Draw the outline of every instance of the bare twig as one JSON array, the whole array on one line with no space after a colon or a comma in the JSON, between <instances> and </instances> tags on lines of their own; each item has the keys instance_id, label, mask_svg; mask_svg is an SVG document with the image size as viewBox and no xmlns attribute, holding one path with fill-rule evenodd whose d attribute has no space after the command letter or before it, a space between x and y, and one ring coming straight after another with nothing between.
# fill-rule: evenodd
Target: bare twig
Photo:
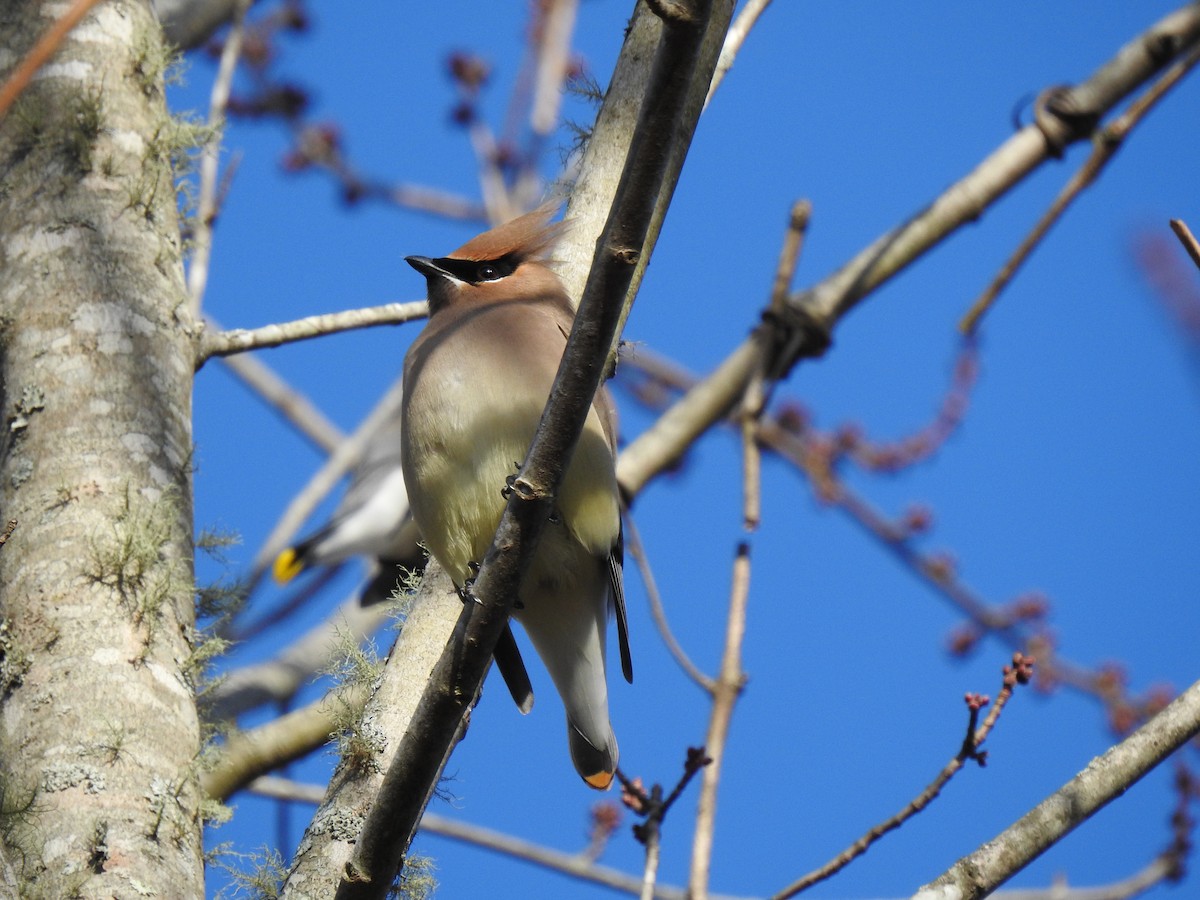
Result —
<instances>
[{"instance_id":1,"label":"bare twig","mask_svg":"<svg viewBox=\"0 0 1200 900\"><path fill-rule=\"evenodd\" d=\"M1006 830L957 863L941 876L914 895L914 900L940 900L951 897L972 900L986 896L1129 788L1176 750L1200 732L1200 682L1196 682L1132 735L1094 759L1083 771Z\"/></svg>"},{"instance_id":2,"label":"bare twig","mask_svg":"<svg viewBox=\"0 0 1200 900\"><path fill-rule=\"evenodd\" d=\"M197 354L196 368L213 356L226 356L251 350L267 348L341 332L381 325L396 325L426 317L428 313L427 301L415 301L406 303L394 303L308 317L283 323L269 325L250 330L236 329L214 333L207 330L203 332Z\"/></svg>"},{"instance_id":3,"label":"bare twig","mask_svg":"<svg viewBox=\"0 0 1200 900\"><path fill-rule=\"evenodd\" d=\"M519 172L512 192L517 204L522 207L537 204L541 181L538 169L538 161L547 139L557 125L566 83L571 65L571 43L577 19L578 0L553 0L533 6L538 19L535 29L537 38L532 49L536 61L529 112L530 141L521 161Z\"/></svg>"},{"instance_id":4,"label":"bare twig","mask_svg":"<svg viewBox=\"0 0 1200 900\"><path fill-rule=\"evenodd\" d=\"M468 131L472 148L476 156L481 193L489 222L496 224L507 220L517 215L519 211L505 183L502 171L499 164L499 155L495 139L489 127L481 120L477 118L470 123Z\"/></svg>"},{"instance_id":5,"label":"bare twig","mask_svg":"<svg viewBox=\"0 0 1200 900\"><path fill-rule=\"evenodd\" d=\"M0 89L0 120L4 117L12 105L28 85L36 73L56 51L68 34L100 0L78 0L43 34L12 72Z\"/></svg>"},{"instance_id":6,"label":"bare twig","mask_svg":"<svg viewBox=\"0 0 1200 900\"><path fill-rule=\"evenodd\" d=\"M627 548L636 562L644 584L652 616L661 638L669 651L686 675L701 688L711 695L716 690L716 682L695 665L674 636L667 619L661 596L640 535L632 516L626 510L625 523Z\"/></svg>"},{"instance_id":7,"label":"bare twig","mask_svg":"<svg viewBox=\"0 0 1200 900\"><path fill-rule=\"evenodd\" d=\"M669 795L664 798L664 792L661 784L654 784L648 792L644 788L641 778L630 778L618 768L615 775L622 785L622 803L644 820L632 827L633 835L645 848L642 885L642 898L652 897L661 853L661 830L667 814L680 797L697 773L712 761L707 755L704 747L689 747L686 752L684 770L682 775Z\"/></svg>"},{"instance_id":8,"label":"bare twig","mask_svg":"<svg viewBox=\"0 0 1200 900\"><path fill-rule=\"evenodd\" d=\"M647 835L645 842L645 851L640 900L652 900L656 892L657 876L661 855L661 835L659 829L655 829Z\"/></svg>"},{"instance_id":9,"label":"bare twig","mask_svg":"<svg viewBox=\"0 0 1200 900\"><path fill-rule=\"evenodd\" d=\"M764 365L751 377L741 401L741 425L743 469L743 519L745 530L750 531L757 529L761 520L761 456L758 440L759 422L774 384L765 384L765 359ZM793 204L773 284L768 309L768 315L779 317L785 313L788 294L797 266L805 232L811 215L811 204L804 199Z\"/></svg>"},{"instance_id":10,"label":"bare twig","mask_svg":"<svg viewBox=\"0 0 1200 900\"><path fill-rule=\"evenodd\" d=\"M739 546L734 564L733 577L722 663L714 696L705 750L710 760L703 773L697 811L688 887L691 900L704 900L708 895L708 884L714 837L717 790L733 708L744 687L746 678L741 667L741 649L744 638L750 574L749 546L743 543Z\"/></svg>"},{"instance_id":11,"label":"bare twig","mask_svg":"<svg viewBox=\"0 0 1200 900\"><path fill-rule=\"evenodd\" d=\"M765 395L762 376L758 374L751 379L744 394L741 410L742 475L743 511L743 528L750 533L757 529L761 522L761 452L758 440L758 425L765 401Z\"/></svg>"},{"instance_id":12,"label":"bare twig","mask_svg":"<svg viewBox=\"0 0 1200 900\"><path fill-rule=\"evenodd\" d=\"M1200 47L1195 47L1191 52L1179 60L1141 96L1114 122L1100 131L1093 139L1093 151L1082 167L1076 172L981 296L974 303L958 327L968 336L976 333L981 320L1033 251L1069 207L1099 176L1120 148L1128 135L1172 88L1181 80L1200 59Z\"/></svg>"},{"instance_id":13,"label":"bare twig","mask_svg":"<svg viewBox=\"0 0 1200 900\"><path fill-rule=\"evenodd\" d=\"M800 199L792 205L772 287L770 309L777 312L782 310L787 301L789 291L794 278L807 229L811 218L812 206L810 200Z\"/></svg>"},{"instance_id":14,"label":"bare twig","mask_svg":"<svg viewBox=\"0 0 1200 900\"><path fill-rule=\"evenodd\" d=\"M211 91L208 124L210 134L200 153L197 210L193 234L193 251L189 262L187 282L193 315L198 315L206 288L211 257L213 225L218 211L219 155L225 113L243 41L245 16L252 0L237 0L229 33L225 41Z\"/></svg>"},{"instance_id":15,"label":"bare twig","mask_svg":"<svg viewBox=\"0 0 1200 900\"><path fill-rule=\"evenodd\" d=\"M748 0L730 27L723 44L718 62L704 102L705 108L710 103L728 71L732 66L749 33L772 0Z\"/></svg>"},{"instance_id":16,"label":"bare twig","mask_svg":"<svg viewBox=\"0 0 1200 900\"><path fill-rule=\"evenodd\" d=\"M1031 676L1033 660L1018 653L1013 656L1013 665L1004 667L1003 686L983 724L978 723L979 711L991 702L985 695L969 694L965 698L969 712L969 725L960 750L929 785L900 812L874 827L831 861L789 885L782 891L772 896L771 900L785 900L832 876L865 852L874 843L928 806L937 797L944 786L970 760L975 760L981 767L985 764L986 752L978 750L994 726L1017 684L1026 684Z\"/></svg>"},{"instance_id":17,"label":"bare twig","mask_svg":"<svg viewBox=\"0 0 1200 900\"><path fill-rule=\"evenodd\" d=\"M1179 219L1171 219L1170 225L1194 263L1200 269L1200 244L1185 222Z\"/></svg>"}]
</instances>

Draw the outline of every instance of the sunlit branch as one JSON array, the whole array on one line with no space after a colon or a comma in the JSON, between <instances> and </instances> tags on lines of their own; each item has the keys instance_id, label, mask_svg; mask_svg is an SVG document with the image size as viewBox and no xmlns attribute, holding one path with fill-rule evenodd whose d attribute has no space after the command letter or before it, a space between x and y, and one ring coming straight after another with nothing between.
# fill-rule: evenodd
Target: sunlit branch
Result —
<instances>
[{"instance_id":1,"label":"sunlit branch","mask_svg":"<svg viewBox=\"0 0 1200 900\"><path fill-rule=\"evenodd\" d=\"M280 716L258 727L230 734L221 749L220 761L215 767L201 774L201 785L209 797L223 801L256 778L298 759L326 743L337 730L356 720L367 695L365 686L349 685L337 689L305 706Z\"/></svg>"},{"instance_id":2,"label":"sunlit branch","mask_svg":"<svg viewBox=\"0 0 1200 900\"><path fill-rule=\"evenodd\" d=\"M1200 269L1200 243L1193 234L1185 222L1178 219L1171 219L1170 225L1194 263Z\"/></svg>"},{"instance_id":3,"label":"sunlit branch","mask_svg":"<svg viewBox=\"0 0 1200 900\"><path fill-rule=\"evenodd\" d=\"M704 900L708 895L708 881L714 843L717 790L724 760L724 753L734 706L744 687L746 678L741 666L741 650L744 639L750 575L749 545L741 544L735 558L722 661L713 699L705 750L709 760L701 775L701 785L696 817L688 887L691 900Z\"/></svg>"},{"instance_id":4,"label":"sunlit branch","mask_svg":"<svg viewBox=\"0 0 1200 900\"><path fill-rule=\"evenodd\" d=\"M229 671L201 700L206 720L216 722L228 720L265 704L283 702L290 699L319 673L328 669L346 642L357 644L375 632L394 613L385 603L363 607L356 592L345 600L323 621L284 647L273 658Z\"/></svg>"},{"instance_id":5,"label":"sunlit branch","mask_svg":"<svg viewBox=\"0 0 1200 900\"><path fill-rule=\"evenodd\" d=\"M731 25L725 39L704 104L708 106L728 71L732 66L749 33L765 10L770 4L772 0L748 0Z\"/></svg>"},{"instance_id":6,"label":"sunlit branch","mask_svg":"<svg viewBox=\"0 0 1200 900\"><path fill-rule=\"evenodd\" d=\"M426 317L428 313L427 301L415 301L406 303L394 303L308 317L249 330L237 329L215 332L206 330L201 337L197 354L197 368L212 356L226 356L253 350L267 348L342 332L376 326L401 324Z\"/></svg>"}]
</instances>

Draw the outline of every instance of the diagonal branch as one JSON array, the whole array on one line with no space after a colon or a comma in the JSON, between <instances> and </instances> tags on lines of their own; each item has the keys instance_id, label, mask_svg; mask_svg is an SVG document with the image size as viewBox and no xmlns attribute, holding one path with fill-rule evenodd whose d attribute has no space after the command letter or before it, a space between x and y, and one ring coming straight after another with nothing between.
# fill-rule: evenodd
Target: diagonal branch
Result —
<instances>
[{"instance_id":1,"label":"diagonal branch","mask_svg":"<svg viewBox=\"0 0 1200 900\"><path fill-rule=\"evenodd\" d=\"M236 329L214 332L205 330L200 337L195 363L197 370L212 356L222 357L257 349L269 348L340 332L382 325L400 324L426 317L429 309L425 300L405 303L395 303L307 317L283 323L269 325L250 330Z\"/></svg>"},{"instance_id":2,"label":"diagonal branch","mask_svg":"<svg viewBox=\"0 0 1200 900\"><path fill-rule=\"evenodd\" d=\"M1171 219L1170 226L1197 267L1200 268L1200 243L1193 234L1185 222L1179 219Z\"/></svg>"}]
</instances>

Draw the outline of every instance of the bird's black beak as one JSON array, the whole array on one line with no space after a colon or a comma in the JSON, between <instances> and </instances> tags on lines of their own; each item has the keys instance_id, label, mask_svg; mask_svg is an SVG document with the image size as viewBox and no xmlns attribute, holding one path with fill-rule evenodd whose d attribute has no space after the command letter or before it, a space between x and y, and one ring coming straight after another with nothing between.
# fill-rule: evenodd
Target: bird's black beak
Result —
<instances>
[{"instance_id":1,"label":"bird's black beak","mask_svg":"<svg viewBox=\"0 0 1200 900\"><path fill-rule=\"evenodd\" d=\"M405 261L422 274L426 276L444 276L448 274L445 270L438 266L435 260L422 256L406 256Z\"/></svg>"}]
</instances>

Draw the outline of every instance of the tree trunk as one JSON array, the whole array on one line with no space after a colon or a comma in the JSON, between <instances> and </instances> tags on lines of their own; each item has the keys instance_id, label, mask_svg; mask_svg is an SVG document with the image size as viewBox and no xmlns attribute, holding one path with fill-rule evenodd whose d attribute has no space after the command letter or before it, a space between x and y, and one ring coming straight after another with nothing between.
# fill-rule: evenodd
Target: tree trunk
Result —
<instances>
[{"instance_id":1,"label":"tree trunk","mask_svg":"<svg viewBox=\"0 0 1200 900\"><path fill-rule=\"evenodd\" d=\"M0 553L0 840L23 897L199 897L203 892L197 766L199 731L191 683L194 633L190 471L191 445L192 321L184 288L172 160L182 152L190 130L168 118L162 87L166 53L148 0L107 0L88 13L0 123L0 389L5 427L0 431L0 517L19 521ZM68 4L35 0L7 0L0 14L0 66L8 73Z\"/></svg>"}]
</instances>

